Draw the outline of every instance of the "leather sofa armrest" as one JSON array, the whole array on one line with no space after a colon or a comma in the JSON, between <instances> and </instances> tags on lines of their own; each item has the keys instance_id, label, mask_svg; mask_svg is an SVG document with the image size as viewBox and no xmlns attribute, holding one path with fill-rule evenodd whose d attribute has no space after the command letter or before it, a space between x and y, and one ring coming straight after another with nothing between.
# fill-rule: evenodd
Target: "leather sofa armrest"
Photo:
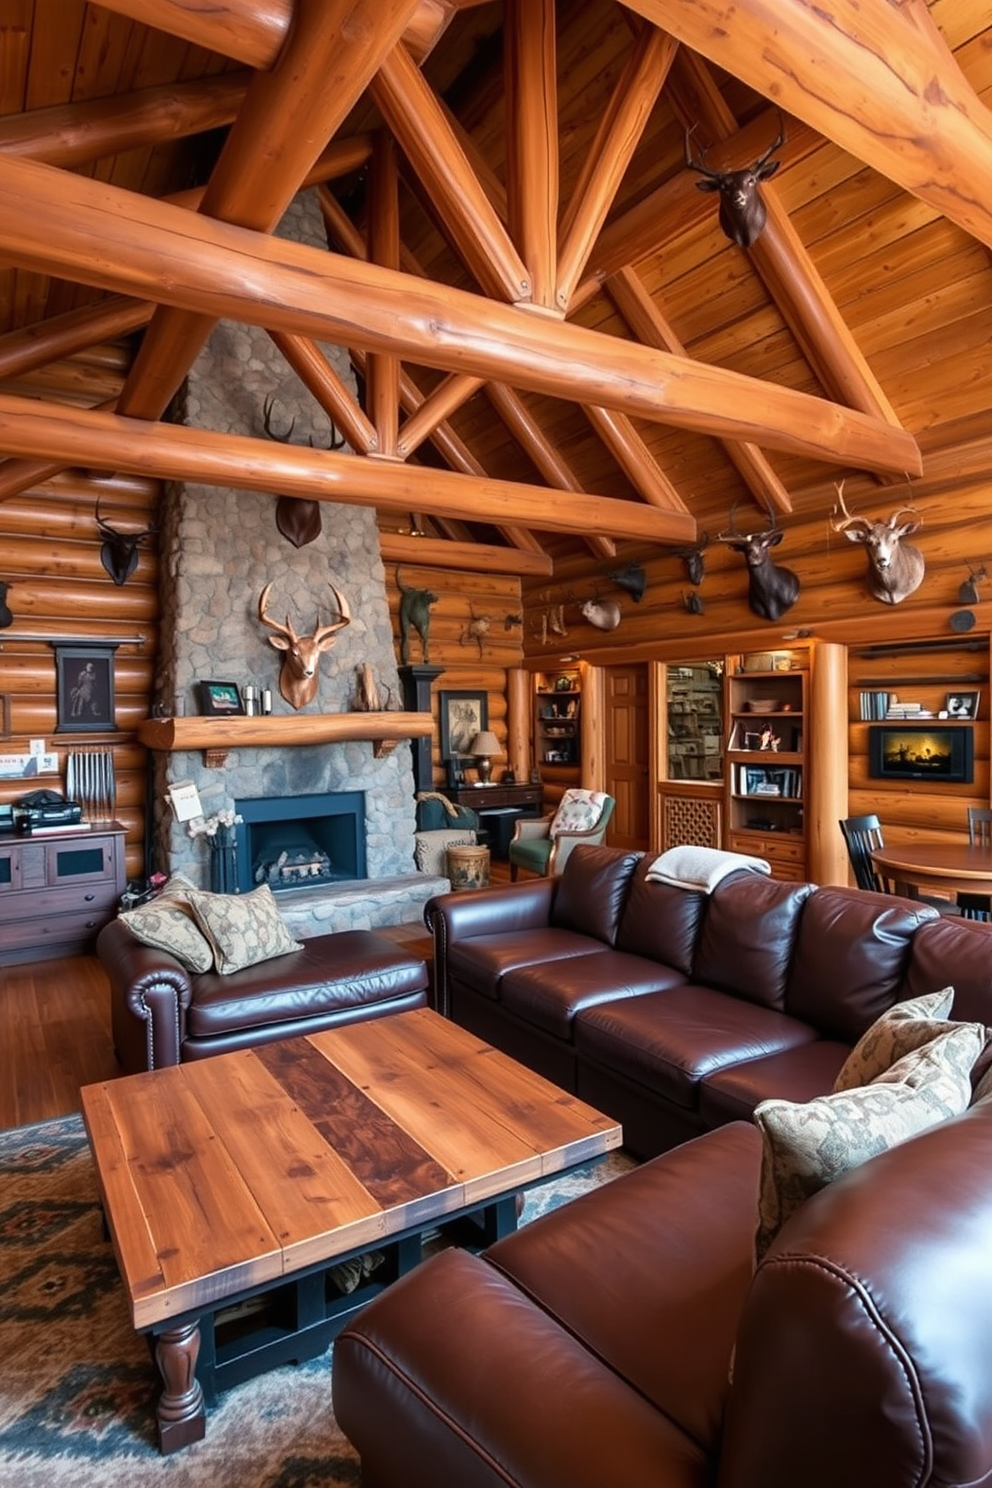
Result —
<instances>
[{"instance_id":1,"label":"leather sofa armrest","mask_svg":"<svg viewBox=\"0 0 992 1488\"><path fill-rule=\"evenodd\" d=\"M97 954L106 972L110 986L112 1027L118 1057L128 1073L180 1063L186 1011L192 999L193 987L189 975L179 961L164 951L148 947L139 942L122 922L116 919L102 929L97 940Z\"/></svg>"},{"instance_id":2,"label":"leather sofa armrest","mask_svg":"<svg viewBox=\"0 0 992 1488\"><path fill-rule=\"evenodd\" d=\"M546 927L551 923L551 915L558 882L551 879L533 879L526 882L466 893L435 896L424 906L424 920L434 939L434 973L435 1007L447 1017L449 1006L447 983L447 952L449 944L460 943L478 937Z\"/></svg>"}]
</instances>

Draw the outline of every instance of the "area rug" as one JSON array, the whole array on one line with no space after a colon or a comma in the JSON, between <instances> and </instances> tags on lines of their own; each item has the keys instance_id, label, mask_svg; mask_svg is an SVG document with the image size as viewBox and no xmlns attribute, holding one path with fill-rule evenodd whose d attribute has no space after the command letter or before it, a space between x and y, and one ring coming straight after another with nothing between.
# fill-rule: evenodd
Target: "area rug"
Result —
<instances>
[{"instance_id":1,"label":"area rug","mask_svg":"<svg viewBox=\"0 0 992 1488\"><path fill-rule=\"evenodd\" d=\"M173 1488L352 1488L362 1482L358 1459L336 1425L331 1404L330 1352L308 1364L280 1368L223 1394L208 1415L206 1438L165 1459L158 1452L154 1429L154 1405L160 1385L146 1342L133 1333L112 1250L104 1236L94 1172L81 1117L75 1116L0 1133L0 1483L6 1488L143 1488L163 1483ZM612 1154L606 1161L541 1186L528 1194L521 1220L525 1223L632 1165L623 1154Z\"/></svg>"}]
</instances>

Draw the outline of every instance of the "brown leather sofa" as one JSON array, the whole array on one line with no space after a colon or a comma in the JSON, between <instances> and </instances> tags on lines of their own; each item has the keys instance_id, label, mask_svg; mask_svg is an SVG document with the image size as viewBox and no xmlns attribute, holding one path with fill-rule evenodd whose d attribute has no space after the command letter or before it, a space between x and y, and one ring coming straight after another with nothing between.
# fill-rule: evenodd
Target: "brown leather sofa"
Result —
<instances>
[{"instance_id":1,"label":"brown leather sofa","mask_svg":"<svg viewBox=\"0 0 992 1488\"><path fill-rule=\"evenodd\" d=\"M876 1157L813 1196L788 1220L752 1278L752 1249L761 1142L757 1128L737 1122L712 1131L535 1221L478 1257L452 1249L436 1256L377 1298L338 1338L333 1354L333 1394L336 1419L361 1456L364 1488L922 1488L992 1484L992 1099Z\"/></svg>"},{"instance_id":2,"label":"brown leather sofa","mask_svg":"<svg viewBox=\"0 0 992 1488\"><path fill-rule=\"evenodd\" d=\"M648 880L651 858L604 847L580 847L572 854L562 876L432 899L424 911L434 936L438 1006L461 1024L623 1123L625 1147L645 1158L731 1120L748 1119L759 1101L773 1096L801 1102L828 1091L850 1049L872 1022L896 1000L955 985L954 1018L992 1023L992 925L940 917L935 909L917 901L857 890L778 881L750 871L727 876L710 894Z\"/></svg>"},{"instance_id":3,"label":"brown leather sofa","mask_svg":"<svg viewBox=\"0 0 992 1488\"><path fill-rule=\"evenodd\" d=\"M300 949L225 976L212 971L193 975L169 953L143 945L119 919L104 927L97 939L97 952L110 981L113 1040L119 1060L127 1073L158 1068L287 1037L317 1032L341 1024L427 1005L431 974L424 960L372 931L350 930L304 940Z\"/></svg>"}]
</instances>

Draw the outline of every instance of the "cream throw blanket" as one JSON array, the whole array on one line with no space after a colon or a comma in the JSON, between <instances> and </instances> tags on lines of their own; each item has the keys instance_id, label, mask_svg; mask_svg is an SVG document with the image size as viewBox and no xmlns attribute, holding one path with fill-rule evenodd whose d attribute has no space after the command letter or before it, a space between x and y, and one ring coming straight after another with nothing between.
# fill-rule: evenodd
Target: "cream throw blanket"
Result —
<instances>
[{"instance_id":1,"label":"cream throw blanket","mask_svg":"<svg viewBox=\"0 0 992 1488\"><path fill-rule=\"evenodd\" d=\"M771 871L768 861L754 856L729 852L702 846L684 845L667 850L653 862L646 874L647 881L661 882L684 888L711 892L722 879L734 872L745 870L769 875Z\"/></svg>"}]
</instances>

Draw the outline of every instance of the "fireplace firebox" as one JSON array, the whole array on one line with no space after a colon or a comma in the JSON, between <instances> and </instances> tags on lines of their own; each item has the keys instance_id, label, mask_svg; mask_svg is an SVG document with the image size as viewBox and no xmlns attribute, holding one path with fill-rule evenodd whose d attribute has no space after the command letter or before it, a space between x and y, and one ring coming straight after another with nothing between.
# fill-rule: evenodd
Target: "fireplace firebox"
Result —
<instances>
[{"instance_id":1,"label":"fireplace firebox","mask_svg":"<svg viewBox=\"0 0 992 1488\"><path fill-rule=\"evenodd\" d=\"M239 891L246 892L266 882L274 892L366 878L365 830L365 796L363 791L352 791L238 800L234 809L241 819L236 828L236 841Z\"/></svg>"}]
</instances>

